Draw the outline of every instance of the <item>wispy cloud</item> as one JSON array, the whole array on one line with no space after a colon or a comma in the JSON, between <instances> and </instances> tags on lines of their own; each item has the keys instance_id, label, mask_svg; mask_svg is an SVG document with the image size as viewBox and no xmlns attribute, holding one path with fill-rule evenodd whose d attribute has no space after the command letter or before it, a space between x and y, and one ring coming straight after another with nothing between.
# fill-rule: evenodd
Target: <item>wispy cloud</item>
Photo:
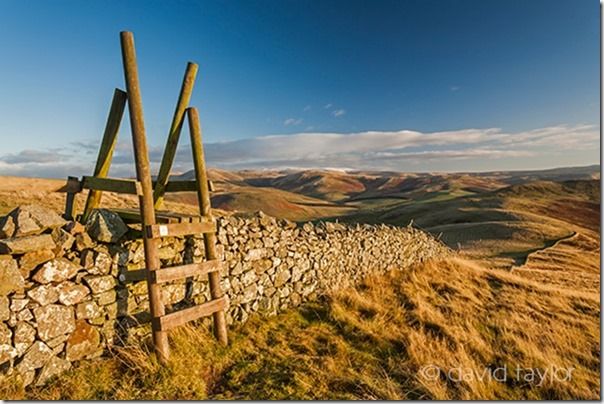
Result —
<instances>
[{"instance_id":1,"label":"wispy cloud","mask_svg":"<svg viewBox=\"0 0 604 404\"><path fill-rule=\"evenodd\" d=\"M204 145L209 165L228 169L297 167L302 168L327 167L365 169L382 169L404 171L466 170L476 166L482 170L523 168L532 161L545 161L549 167L560 165L561 158L572 152L580 152L590 156L591 160L578 160L577 165L596 163L599 150L599 128L591 125L559 125L520 132L506 132L496 128L454 130L428 133L408 130L390 131L372 131L348 133L302 132L289 135L272 135ZM79 176L91 173L94 163L85 151L98 147L97 143L69 145L69 149L48 151L24 150L20 152L0 155L0 174L54 177ZM110 175L127 177L135 175L132 148L128 141L117 145ZM175 159L174 172L184 172L192 167L190 145L180 145ZM152 171L156 173L163 153L163 145L148 147ZM78 148L82 153L74 153L72 148Z\"/></svg>"},{"instance_id":2,"label":"wispy cloud","mask_svg":"<svg viewBox=\"0 0 604 404\"><path fill-rule=\"evenodd\" d=\"M324 108L325 109L330 109L333 105L334 104L329 103L325 105Z\"/></svg>"},{"instance_id":3,"label":"wispy cloud","mask_svg":"<svg viewBox=\"0 0 604 404\"><path fill-rule=\"evenodd\" d=\"M310 110L311 110L311 105L306 105L303 109L304 112L306 112Z\"/></svg>"},{"instance_id":4,"label":"wispy cloud","mask_svg":"<svg viewBox=\"0 0 604 404\"><path fill-rule=\"evenodd\" d=\"M342 109L337 109L332 112L332 115L335 117L340 117L346 114L346 110Z\"/></svg>"},{"instance_id":5,"label":"wispy cloud","mask_svg":"<svg viewBox=\"0 0 604 404\"><path fill-rule=\"evenodd\" d=\"M303 119L299 118L288 118L283 122L284 126L295 126L300 125L303 121Z\"/></svg>"},{"instance_id":6,"label":"wispy cloud","mask_svg":"<svg viewBox=\"0 0 604 404\"><path fill-rule=\"evenodd\" d=\"M459 86L453 85L455 86L451 86L450 89L449 87L450 91L455 92L461 89L461 87Z\"/></svg>"}]
</instances>

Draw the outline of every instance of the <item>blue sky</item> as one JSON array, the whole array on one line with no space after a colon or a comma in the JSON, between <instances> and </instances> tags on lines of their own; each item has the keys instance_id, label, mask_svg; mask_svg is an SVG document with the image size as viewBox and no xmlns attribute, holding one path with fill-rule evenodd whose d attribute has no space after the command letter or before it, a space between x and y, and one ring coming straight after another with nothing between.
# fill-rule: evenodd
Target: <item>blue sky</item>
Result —
<instances>
[{"instance_id":1,"label":"blue sky","mask_svg":"<svg viewBox=\"0 0 604 404\"><path fill-rule=\"evenodd\" d=\"M186 62L192 60L201 66L191 105L199 107L210 164L226 168L325 167L391 169L403 171L472 171L539 168L599 163L599 4L597 0L496 0L299 1L23 1L1 0L0 9L1 88L0 97L2 151L0 155L0 174L46 176L84 175L91 171L114 87L123 87L118 31L129 30L135 33L147 130L154 168L161 155ZM131 171L130 131L127 119L122 125L114 175L128 175ZM190 165L186 127L175 171L185 171Z\"/></svg>"}]
</instances>

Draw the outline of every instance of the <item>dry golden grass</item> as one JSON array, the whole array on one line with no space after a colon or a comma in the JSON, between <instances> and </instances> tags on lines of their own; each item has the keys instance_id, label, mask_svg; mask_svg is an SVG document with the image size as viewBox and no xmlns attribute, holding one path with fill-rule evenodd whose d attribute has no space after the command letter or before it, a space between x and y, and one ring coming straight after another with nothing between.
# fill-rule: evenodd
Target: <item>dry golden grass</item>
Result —
<instances>
[{"instance_id":1,"label":"dry golden grass","mask_svg":"<svg viewBox=\"0 0 604 404\"><path fill-rule=\"evenodd\" d=\"M81 366L44 387L25 391L14 381L1 383L1 399L192 399L213 398L285 399L599 399L600 361L599 294L565 290L539 284L503 271L487 270L471 262L452 257L449 261L430 262L405 271L369 277L356 288L346 289L316 302L271 318L253 317L246 325L231 329L231 344L226 348L218 346L205 330L184 327L172 334L173 357L168 366L162 367L148 357L145 344L115 350L111 357ZM546 379L541 383L521 381L514 373L517 366L530 369L573 368L571 380ZM507 381L479 380L485 369L508 367ZM458 368L472 379L457 381L456 376L446 378L445 371ZM431 365L440 370L439 377L433 379L421 371Z\"/></svg>"}]
</instances>

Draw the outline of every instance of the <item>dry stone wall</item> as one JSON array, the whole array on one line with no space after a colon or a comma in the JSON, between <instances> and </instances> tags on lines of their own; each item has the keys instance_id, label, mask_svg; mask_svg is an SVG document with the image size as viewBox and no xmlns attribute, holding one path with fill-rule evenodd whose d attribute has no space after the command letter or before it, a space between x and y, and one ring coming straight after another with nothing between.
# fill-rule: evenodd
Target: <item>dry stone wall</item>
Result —
<instances>
[{"instance_id":1,"label":"dry stone wall","mask_svg":"<svg viewBox=\"0 0 604 404\"><path fill-rule=\"evenodd\" d=\"M69 369L74 362L100 357L106 347L150 332L146 281L132 281L132 271L144 268L144 252L139 230L125 225L118 216L107 210L95 211L86 226L64 220L54 212L39 206L27 205L16 209L0 220L0 371L18 372L26 383L42 384L51 377ZM260 213L246 217L222 217L217 219L218 252L226 263L222 275L222 287L230 302L227 314L227 322L245 322L252 313L274 315L332 290L353 284L367 274L406 269L410 265L433 257L448 254L448 249L422 231L409 227L403 228L363 225L349 226L337 223L299 224L270 217ZM210 300L207 275L163 285L162 292L168 312ZM162 267L204 261L203 237L159 239Z\"/></svg>"}]
</instances>

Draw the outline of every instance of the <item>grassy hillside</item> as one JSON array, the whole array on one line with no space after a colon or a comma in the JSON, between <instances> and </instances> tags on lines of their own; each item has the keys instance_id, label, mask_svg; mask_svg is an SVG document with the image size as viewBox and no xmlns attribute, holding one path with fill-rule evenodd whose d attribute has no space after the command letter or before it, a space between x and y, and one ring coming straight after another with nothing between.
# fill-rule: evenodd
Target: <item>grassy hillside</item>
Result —
<instances>
[{"instance_id":1,"label":"grassy hillside","mask_svg":"<svg viewBox=\"0 0 604 404\"><path fill-rule=\"evenodd\" d=\"M600 311L598 294L546 286L503 271L485 269L474 263L459 258L440 262L430 262L405 271L367 278L359 287L338 292L318 302L269 318L254 317L246 324L231 330L231 344L225 348L217 346L207 331L193 328L182 329L172 334L173 357L168 367L163 368L148 358L144 344L117 349L111 357L82 365L45 387L24 391L14 379L0 383L1 398L20 399L237 399L599 399L600 333L598 322ZM573 368L570 379L548 377L526 380L529 370L563 369ZM498 373L499 381L485 376L486 372L504 368L505 379Z\"/></svg>"}]
</instances>

